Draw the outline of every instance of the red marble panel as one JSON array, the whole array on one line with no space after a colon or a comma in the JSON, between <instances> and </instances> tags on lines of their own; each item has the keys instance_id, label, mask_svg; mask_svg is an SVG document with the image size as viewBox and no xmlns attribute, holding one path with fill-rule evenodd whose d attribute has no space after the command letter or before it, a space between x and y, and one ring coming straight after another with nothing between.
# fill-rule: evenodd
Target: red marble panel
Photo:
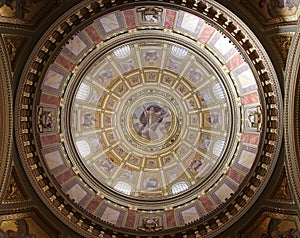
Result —
<instances>
[{"instance_id":1,"label":"red marble panel","mask_svg":"<svg viewBox=\"0 0 300 238\"><path fill-rule=\"evenodd\" d=\"M71 169L68 170L60 174L55 176L57 181L58 181L59 184L63 184L64 183L75 176L75 174L73 170Z\"/></svg>"},{"instance_id":2,"label":"red marble panel","mask_svg":"<svg viewBox=\"0 0 300 238\"><path fill-rule=\"evenodd\" d=\"M133 29L137 28L136 27L135 21L134 10L130 9L131 10L127 10L123 11L123 12L125 19L128 30Z\"/></svg>"},{"instance_id":3,"label":"red marble panel","mask_svg":"<svg viewBox=\"0 0 300 238\"><path fill-rule=\"evenodd\" d=\"M175 10L166 9L165 24L165 28L168 29L173 29L174 22L175 18L176 12Z\"/></svg>"},{"instance_id":4,"label":"red marble panel","mask_svg":"<svg viewBox=\"0 0 300 238\"><path fill-rule=\"evenodd\" d=\"M66 57L61 54L59 55L58 56L55 61L56 64L59 65L68 70L71 71L75 68L75 64L72 62Z\"/></svg>"},{"instance_id":5,"label":"red marble panel","mask_svg":"<svg viewBox=\"0 0 300 238\"><path fill-rule=\"evenodd\" d=\"M94 214L96 210L101 203L103 199L101 197L97 196L96 196L90 201L91 202L87 205L86 210L89 212L93 214Z\"/></svg>"},{"instance_id":6,"label":"red marble panel","mask_svg":"<svg viewBox=\"0 0 300 238\"><path fill-rule=\"evenodd\" d=\"M247 95L241 97L241 100L242 104L246 105L245 104L259 103L259 96L257 92L253 92L255 93L251 93Z\"/></svg>"},{"instance_id":7,"label":"red marble panel","mask_svg":"<svg viewBox=\"0 0 300 238\"><path fill-rule=\"evenodd\" d=\"M41 94L40 103L42 104L46 104L59 106L60 104L60 97L54 96L49 94L43 93Z\"/></svg>"},{"instance_id":8,"label":"red marble panel","mask_svg":"<svg viewBox=\"0 0 300 238\"><path fill-rule=\"evenodd\" d=\"M215 30L216 29L208 25L207 26L206 24L204 29L201 33L199 39L198 39L201 43L206 44L212 35Z\"/></svg>"},{"instance_id":9,"label":"red marble panel","mask_svg":"<svg viewBox=\"0 0 300 238\"><path fill-rule=\"evenodd\" d=\"M95 45L99 44L102 40L100 36L99 35L99 34L94 25L95 24L92 24L90 25L84 29L84 30L88 36L94 43Z\"/></svg>"},{"instance_id":10,"label":"red marble panel","mask_svg":"<svg viewBox=\"0 0 300 238\"><path fill-rule=\"evenodd\" d=\"M47 136L40 136L40 140L43 146L54 144L59 143L60 141L60 136L58 135L49 135Z\"/></svg>"},{"instance_id":11,"label":"red marble panel","mask_svg":"<svg viewBox=\"0 0 300 238\"><path fill-rule=\"evenodd\" d=\"M226 175L236 182L236 183L240 184L243 180L244 179L244 175L243 175L231 168L227 171Z\"/></svg>"},{"instance_id":12,"label":"red marble panel","mask_svg":"<svg viewBox=\"0 0 300 238\"><path fill-rule=\"evenodd\" d=\"M126 217L125 227L128 228L134 228L136 216L137 212L133 210L128 210L127 219Z\"/></svg>"},{"instance_id":13,"label":"red marble panel","mask_svg":"<svg viewBox=\"0 0 300 238\"><path fill-rule=\"evenodd\" d=\"M169 210L165 211L165 214L167 226L168 229L173 228L175 228L177 225L176 224L174 210Z\"/></svg>"},{"instance_id":14,"label":"red marble panel","mask_svg":"<svg viewBox=\"0 0 300 238\"><path fill-rule=\"evenodd\" d=\"M215 209L215 207L213 203L211 201L207 196L208 195L204 195L199 198L199 199L202 205L206 211L207 212L209 212Z\"/></svg>"},{"instance_id":15,"label":"red marble panel","mask_svg":"<svg viewBox=\"0 0 300 238\"><path fill-rule=\"evenodd\" d=\"M259 137L258 135L250 134L242 134L241 139L242 142L244 142L257 145L259 141Z\"/></svg>"},{"instance_id":16,"label":"red marble panel","mask_svg":"<svg viewBox=\"0 0 300 238\"><path fill-rule=\"evenodd\" d=\"M225 64L228 69L231 70L237 67L243 63L244 62L240 54L237 54L232 58Z\"/></svg>"}]
</instances>

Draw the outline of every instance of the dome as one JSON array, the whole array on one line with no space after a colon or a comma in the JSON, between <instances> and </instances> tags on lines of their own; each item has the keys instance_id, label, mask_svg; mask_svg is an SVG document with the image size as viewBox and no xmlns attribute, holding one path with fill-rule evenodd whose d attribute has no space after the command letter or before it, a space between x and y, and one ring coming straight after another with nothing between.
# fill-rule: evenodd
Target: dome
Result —
<instances>
[{"instance_id":1,"label":"dome","mask_svg":"<svg viewBox=\"0 0 300 238\"><path fill-rule=\"evenodd\" d=\"M75 14L59 19L42 39L33 53L33 63L27 67L20 89L24 93L19 95L19 103L25 106L18 113L17 118L23 127L18 133L25 143L19 143L19 148L25 158L22 162L28 176L32 178L35 190L40 193L43 200L65 223L86 237L101 237L114 231L117 237L146 234L150 237L158 231L166 238L177 227L188 233L207 235L220 233L232 222L247 211L267 182L276 162L281 142L275 134L282 134L280 109L282 105L276 76L263 49L249 29L236 17L226 9L216 4L197 2L190 8L181 5L158 2L102 5L97 2L86 1L72 10ZM26 115L37 115L32 117L32 129ZM35 95L35 101L29 100L31 94ZM23 140L25 136L32 139Z\"/></svg>"}]
</instances>

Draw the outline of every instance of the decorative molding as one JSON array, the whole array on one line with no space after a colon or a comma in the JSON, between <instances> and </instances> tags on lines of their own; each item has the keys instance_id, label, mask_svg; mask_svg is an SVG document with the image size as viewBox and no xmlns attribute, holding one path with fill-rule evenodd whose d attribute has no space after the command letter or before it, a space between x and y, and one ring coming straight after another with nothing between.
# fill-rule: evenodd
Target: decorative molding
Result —
<instances>
[{"instance_id":1,"label":"decorative molding","mask_svg":"<svg viewBox=\"0 0 300 238\"><path fill-rule=\"evenodd\" d=\"M12 79L11 70L7 56L3 40L0 34L0 89L1 87L0 96L0 130L1 134L0 141L0 160L1 164L0 171L0 198L4 197L4 188L7 183L8 176L9 170L11 163L11 151L13 136L12 134L13 124L12 97L11 80Z\"/></svg>"},{"instance_id":2,"label":"decorative molding","mask_svg":"<svg viewBox=\"0 0 300 238\"><path fill-rule=\"evenodd\" d=\"M285 119L284 117L286 154L287 154L286 161L288 175L297 205L300 208L300 122L299 124L300 116L300 87L299 83L300 79L300 27L298 27L298 31L295 35L292 41L290 51L288 56L287 67L285 76L286 80L285 97ZM298 26L300 26L300 19L298 22ZM299 215L300 213L300 209L299 210Z\"/></svg>"}]
</instances>

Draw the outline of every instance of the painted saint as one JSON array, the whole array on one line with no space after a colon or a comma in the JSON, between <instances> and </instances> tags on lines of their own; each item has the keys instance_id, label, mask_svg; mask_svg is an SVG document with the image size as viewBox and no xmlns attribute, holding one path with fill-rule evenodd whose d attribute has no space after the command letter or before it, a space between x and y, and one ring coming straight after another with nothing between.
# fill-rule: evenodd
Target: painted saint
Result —
<instances>
[{"instance_id":1,"label":"painted saint","mask_svg":"<svg viewBox=\"0 0 300 238\"><path fill-rule=\"evenodd\" d=\"M170 127L171 123L170 119L170 115L167 109L159 105L155 104L151 104L147 106L144 105L140 107L137 108L134 114L134 118L138 118L138 122L134 125L134 127L137 133L142 137L149 140L157 140L163 138L167 133Z\"/></svg>"}]
</instances>

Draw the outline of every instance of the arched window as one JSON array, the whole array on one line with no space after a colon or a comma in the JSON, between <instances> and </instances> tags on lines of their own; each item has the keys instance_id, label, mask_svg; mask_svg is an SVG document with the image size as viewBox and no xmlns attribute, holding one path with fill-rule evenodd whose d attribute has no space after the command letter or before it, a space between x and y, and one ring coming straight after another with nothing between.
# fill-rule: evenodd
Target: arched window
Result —
<instances>
[{"instance_id":1,"label":"arched window","mask_svg":"<svg viewBox=\"0 0 300 238\"><path fill-rule=\"evenodd\" d=\"M187 50L183 48L178 46L179 45L172 45L171 52L173 55L179 58L183 58L187 55L188 51Z\"/></svg>"},{"instance_id":2,"label":"arched window","mask_svg":"<svg viewBox=\"0 0 300 238\"><path fill-rule=\"evenodd\" d=\"M131 186L127 183L120 181L118 182L117 182L114 188L116 190L127 195L130 195L131 190Z\"/></svg>"},{"instance_id":3,"label":"arched window","mask_svg":"<svg viewBox=\"0 0 300 238\"><path fill-rule=\"evenodd\" d=\"M213 92L216 97L217 98L223 100L221 99L225 99L226 96L220 83L217 83L217 84L213 86Z\"/></svg>"},{"instance_id":4,"label":"arched window","mask_svg":"<svg viewBox=\"0 0 300 238\"><path fill-rule=\"evenodd\" d=\"M186 182L180 181L182 182L179 182L173 185L172 188L172 192L173 194L177 194L182 192L188 189L188 184L187 186Z\"/></svg>"},{"instance_id":5,"label":"arched window","mask_svg":"<svg viewBox=\"0 0 300 238\"><path fill-rule=\"evenodd\" d=\"M89 94L90 90L90 86L84 83L81 83L81 84L78 91L76 95L76 99L82 100L86 100Z\"/></svg>"},{"instance_id":6,"label":"arched window","mask_svg":"<svg viewBox=\"0 0 300 238\"><path fill-rule=\"evenodd\" d=\"M213 154L219 157L221 154L223 150L225 145L225 141L221 140L218 140L215 144L213 150Z\"/></svg>"},{"instance_id":7,"label":"arched window","mask_svg":"<svg viewBox=\"0 0 300 238\"><path fill-rule=\"evenodd\" d=\"M120 59L125 58L131 54L130 46L128 45L124 45L126 46L123 46L114 50L114 53L116 57Z\"/></svg>"},{"instance_id":8,"label":"arched window","mask_svg":"<svg viewBox=\"0 0 300 238\"><path fill-rule=\"evenodd\" d=\"M91 152L90 147L87 141L83 140L79 140L81 141L76 141L76 146L81 156L84 158L90 154Z\"/></svg>"}]
</instances>

